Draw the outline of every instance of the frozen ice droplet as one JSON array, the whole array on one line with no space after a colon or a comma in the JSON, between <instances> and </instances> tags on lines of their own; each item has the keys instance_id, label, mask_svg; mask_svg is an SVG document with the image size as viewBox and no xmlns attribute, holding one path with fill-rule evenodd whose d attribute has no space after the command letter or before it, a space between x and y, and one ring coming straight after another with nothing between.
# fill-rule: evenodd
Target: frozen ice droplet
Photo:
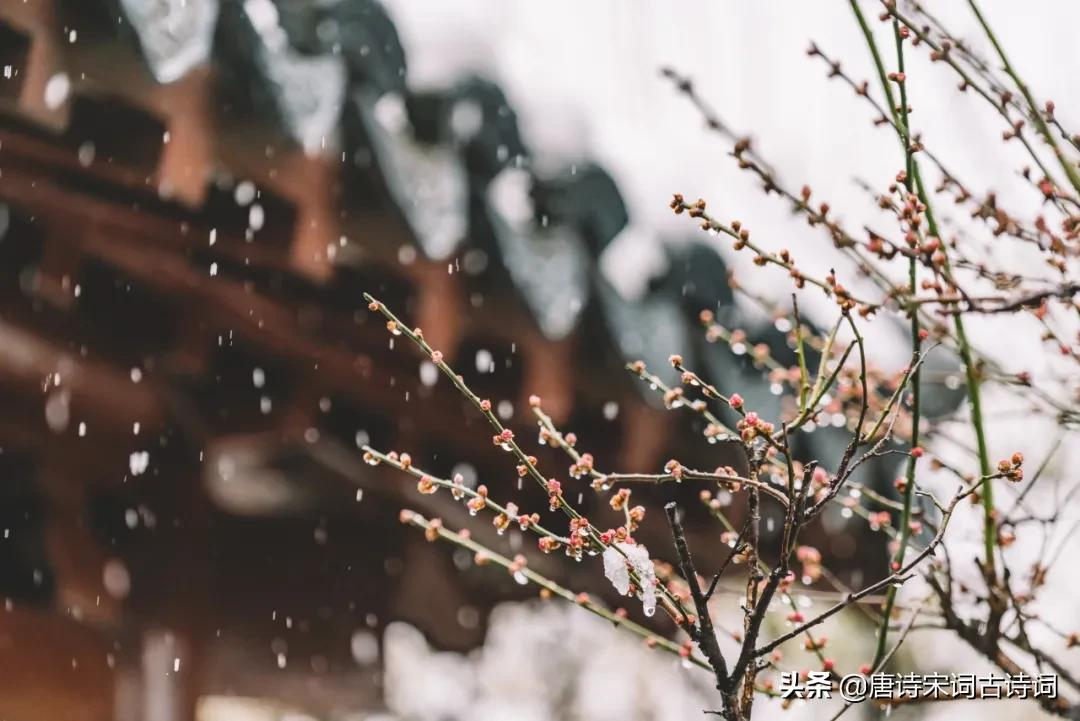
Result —
<instances>
[{"instance_id":1,"label":"frozen ice droplet","mask_svg":"<svg viewBox=\"0 0 1080 721\"><path fill-rule=\"evenodd\" d=\"M486 349L481 349L476 352L475 361L475 365L477 373L493 373L495 370L495 361L491 352Z\"/></svg>"},{"instance_id":2,"label":"frozen ice droplet","mask_svg":"<svg viewBox=\"0 0 1080 721\"><path fill-rule=\"evenodd\" d=\"M147 470L149 462L149 452L145 451L138 451L130 454L129 461L129 470L134 477L142 474Z\"/></svg>"},{"instance_id":3,"label":"frozen ice droplet","mask_svg":"<svg viewBox=\"0 0 1080 721\"><path fill-rule=\"evenodd\" d=\"M59 108L67 99L70 93L71 87L70 79L66 73L61 72L50 77L46 84L44 91L44 98L46 106L51 110Z\"/></svg>"},{"instance_id":4,"label":"frozen ice droplet","mask_svg":"<svg viewBox=\"0 0 1080 721\"><path fill-rule=\"evenodd\" d=\"M94 161L96 153L96 149L94 143L90 141L85 141L78 148L77 153L78 161L82 167L89 167Z\"/></svg>"},{"instance_id":5,"label":"frozen ice droplet","mask_svg":"<svg viewBox=\"0 0 1080 721\"><path fill-rule=\"evenodd\" d=\"M423 385L429 387L435 385L438 379L439 371L435 365L429 361L423 361L420 366L420 380Z\"/></svg>"},{"instance_id":6,"label":"frozen ice droplet","mask_svg":"<svg viewBox=\"0 0 1080 721\"><path fill-rule=\"evenodd\" d=\"M105 562L102 571L102 577L103 585L107 593L113 598L121 600L129 595L131 587L131 581L129 572L125 564L119 559L111 558Z\"/></svg>"},{"instance_id":7,"label":"frozen ice droplet","mask_svg":"<svg viewBox=\"0 0 1080 721\"><path fill-rule=\"evenodd\" d=\"M47 426L55 433L60 433L66 430L70 421L70 391L66 388L52 391L46 400L45 405L45 417Z\"/></svg>"},{"instance_id":8,"label":"frozen ice droplet","mask_svg":"<svg viewBox=\"0 0 1080 721\"><path fill-rule=\"evenodd\" d=\"M603 415L605 420L612 421L617 418L619 410L619 404L613 401L609 401L603 405Z\"/></svg>"},{"instance_id":9,"label":"frozen ice droplet","mask_svg":"<svg viewBox=\"0 0 1080 721\"><path fill-rule=\"evenodd\" d=\"M377 637L369 631L361 629L353 633L350 642L350 649L352 657L360 666L370 666L377 662L379 654L379 645Z\"/></svg>"},{"instance_id":10,"label":"frozen ice droplet","mask_svg":"<svg viewBox=\"0 0 1080 721\"><path fill-rule=\"evenodd\" d=\"M249 228L253 231L257 231L261 230L265 223L265 212L261 204L257 203L253 203L249 210L249 217L248 222Z\"/></svg>"},{"instance_id":11,"label":"frozen ice droplet","mask_svg":"<svg viewBox=\"0 0 1080 721\"><path fill-rule=\"evenodd\" d=\"M244 180L236 185L234 192L234 199L237 204L241 206L247 206L255 199L257 192L256 186L250 180Z\"/></svg>"}]
</instances>

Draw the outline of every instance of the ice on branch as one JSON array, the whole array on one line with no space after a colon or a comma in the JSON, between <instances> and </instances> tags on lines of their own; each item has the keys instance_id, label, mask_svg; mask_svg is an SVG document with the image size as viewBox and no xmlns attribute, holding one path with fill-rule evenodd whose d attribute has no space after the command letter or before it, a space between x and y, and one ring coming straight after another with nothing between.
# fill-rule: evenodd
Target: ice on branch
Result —
<instances>
[{"instance_id":1,"label":"ice on branch","mask_svg":"<svg viewBox=\"0 0 1080 721\"><path fill-rule=\"evenodd\" d=\"M656 600L656 580L654 566L647 549L643 545L620 543L607 548L603 554L605 576L620 594L626 595L630 593L631 583L630 572L636 572L641 585L640 590L644 613L648 616L655 614Z\"/></svg>"}]
</instances>

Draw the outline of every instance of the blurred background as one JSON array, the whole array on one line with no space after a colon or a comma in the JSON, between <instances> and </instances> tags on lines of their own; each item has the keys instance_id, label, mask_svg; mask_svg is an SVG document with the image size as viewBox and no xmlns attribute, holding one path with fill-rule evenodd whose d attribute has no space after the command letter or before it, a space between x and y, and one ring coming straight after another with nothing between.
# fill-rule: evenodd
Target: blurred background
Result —
<instances>
[{"instance_id":1,"label":"blurred background","mask_svg":"<svg viewBox=\"0 0 1080 721\"><path fill-rule=\"evenodd\" d=\"M136 721L318 719L682 719L713 705L707 676L653 653L577 609L535 600L535 591L397 523L403 506L463 528L469 515L446 495L420 496L407 478L362 463L360 445L408 451L423 469L487 486L531 511L547 507L543 492L522 487L478 415L365 307L370 291L423 333L525 439L535 432L525 400L534 392L604 468L655 472L672 456L695 468L732 462L687 415L666 412L656 393L621 369L638 358L663 375L674 352L769 416L779 412L778 388L752 365L753 347L763 343L782 364L792 362L785 322L729 290L728 272L742 278L749 265L666 207L672 192L707 198L722 216L743 218L768 247L792 247L811 272L848 271L829 246L740 173L719 139L658 71L667 65L689 74L736 132L750 134L791 184L809 183L855 226L876 211L856 179L880 183L897 170L894 139L804 51L811 39L869 78L866 53L845 3L689 3L672 7L621 3L317 0L0 0L0 599L0 719ZM1023 163L1013 148L994 143L1001 129L941 72L917 55L912 101L925 138L957 168L1021 203L1038 200L1012 169ZM1060 117L1080 117L1072 85L1080 64L1071 48L1080 6L1062 1L1022 6L998 0L985 6L1040 97L1054 97ZM860 521L837 511L807 542L822 549L844 582L856 587L884 573L885 544ZM541 555L516 531L499 538L485 520L475 534L503 553L526 553L533 568L618 605L594 558L579 564ZM693 487L638 492L653 509L672 498L686 502L691 535L706 563L723 556ZM1035 458L1052 443L1049 430L1004 413L990 432ZM907 362L901 326L887 319L868 328L877 364L894 370ZM696 320L703 307L747 333L746 343L707 345ZM935 416L962 402L954 364L935 361ZM824 427L800 440L806 457L836 457L846 440L841 430ZM932 671L977 671L961 649L920 649ZM786 276L759 271L746 281L767 302L785 302L790 292ZM1041 371L1052 363L1034 346L999 354L1007 369ZM854 618L835 652L865 656L873 635ZM669 558L666 525L652 523L639 535L657 557ZM863 481L889 493L896 467L884 461L865 469ZM1076 579L1065 579L1056 611L1075 624ZM804 313L823 326L832 322L828 301L807 293ZM590 516L614 513L581 482L581 503ZM1001 337L975 323L973 338L991 347ZM540 462L561 472L567 461L549 451ZM659 632L672 633L671 622L641 618ZM1074 448L1054 460L1067 468Z\"/></svg>"}]
</instances>

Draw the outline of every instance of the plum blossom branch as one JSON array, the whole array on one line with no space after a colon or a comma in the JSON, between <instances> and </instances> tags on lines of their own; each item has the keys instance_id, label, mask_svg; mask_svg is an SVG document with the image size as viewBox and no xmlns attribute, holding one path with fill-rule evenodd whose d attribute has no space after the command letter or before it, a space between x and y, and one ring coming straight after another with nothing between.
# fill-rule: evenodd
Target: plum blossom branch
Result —
<instances>
[{"instance_id":1,"label":"plum blossom branch","mask_svg":"<svg viewBox=\"0 0 1080 721\"><path fill-rule=\"evenodd\" d=\"M547 593L571 602L627 631L643 638L648 646L674 654L703 669L712 670L707 662L693 655L685 645L675 643L628 619L625 612L620 609L611 611L593 600L586 593L575 593L529 568L522 558L510 559L489 549L471 538L467 530L455 532L444 527L439 519L427 519L412 510L402 510L401 522L423 529L428 540L443 540L472 551L477 564L493 563L537 586Z\"/></svg>"}]
</instances>

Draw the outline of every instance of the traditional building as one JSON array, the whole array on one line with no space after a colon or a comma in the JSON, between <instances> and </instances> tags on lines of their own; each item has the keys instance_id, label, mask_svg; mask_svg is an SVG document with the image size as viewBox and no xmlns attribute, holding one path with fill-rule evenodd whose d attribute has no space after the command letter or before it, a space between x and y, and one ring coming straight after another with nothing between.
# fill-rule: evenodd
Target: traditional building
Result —
<instances>
[{"instance_id":1,"label":"traditional building","mask_svg":"<svg viewBox=\"0 0 1080 721\"><path fill-rule=\"evenodd\" d=\"M0 4L0 592L0 718L27 720L192 719L199 699L213 694L271 698L324 718L381 708L377 646L386 622L408 620L442 648L467 648L482 641L485 615L495 601L532 594L496 570L457 570L453 553L397 524L398 509L407 506L464 527L468 514L447 496L418 496L408 481L362 464L361 444L406 450L434 472L460 471L540 511L544 494L522 489L477 416L368 313L361 293L371 292L418 326L522 434L532 427L525 400L531 392L607 466L652 471L673 455L705 467L726 461L687 416L665 412L652 391L620 368L639 356L664 374L669 352L679 352L762 407L776 402L747 358L701 340L695 317L704 306L741 325L720 258L704 245L672 251L670 269L643 298L626 300L598 272L598 257L630 222L616 184L602 166L584 163L541 174L500 88L488 78L464 77L449 87L410 92L404 54L390 18L374 0L186 0L32 0ZM597 569L535 554L529 561L577 588L611 594ZM839 533L831 542L856 571L879 550ZM750 339L789 354L784 332L758 324ZM653 499L681 493L693 500L697 489L654 489ZM548 453L541 460L561 470L567 461ZM490 543L522 545L489 532ZM666 547L659 527L649 547Z\"/></svg>"}]
</instances>

